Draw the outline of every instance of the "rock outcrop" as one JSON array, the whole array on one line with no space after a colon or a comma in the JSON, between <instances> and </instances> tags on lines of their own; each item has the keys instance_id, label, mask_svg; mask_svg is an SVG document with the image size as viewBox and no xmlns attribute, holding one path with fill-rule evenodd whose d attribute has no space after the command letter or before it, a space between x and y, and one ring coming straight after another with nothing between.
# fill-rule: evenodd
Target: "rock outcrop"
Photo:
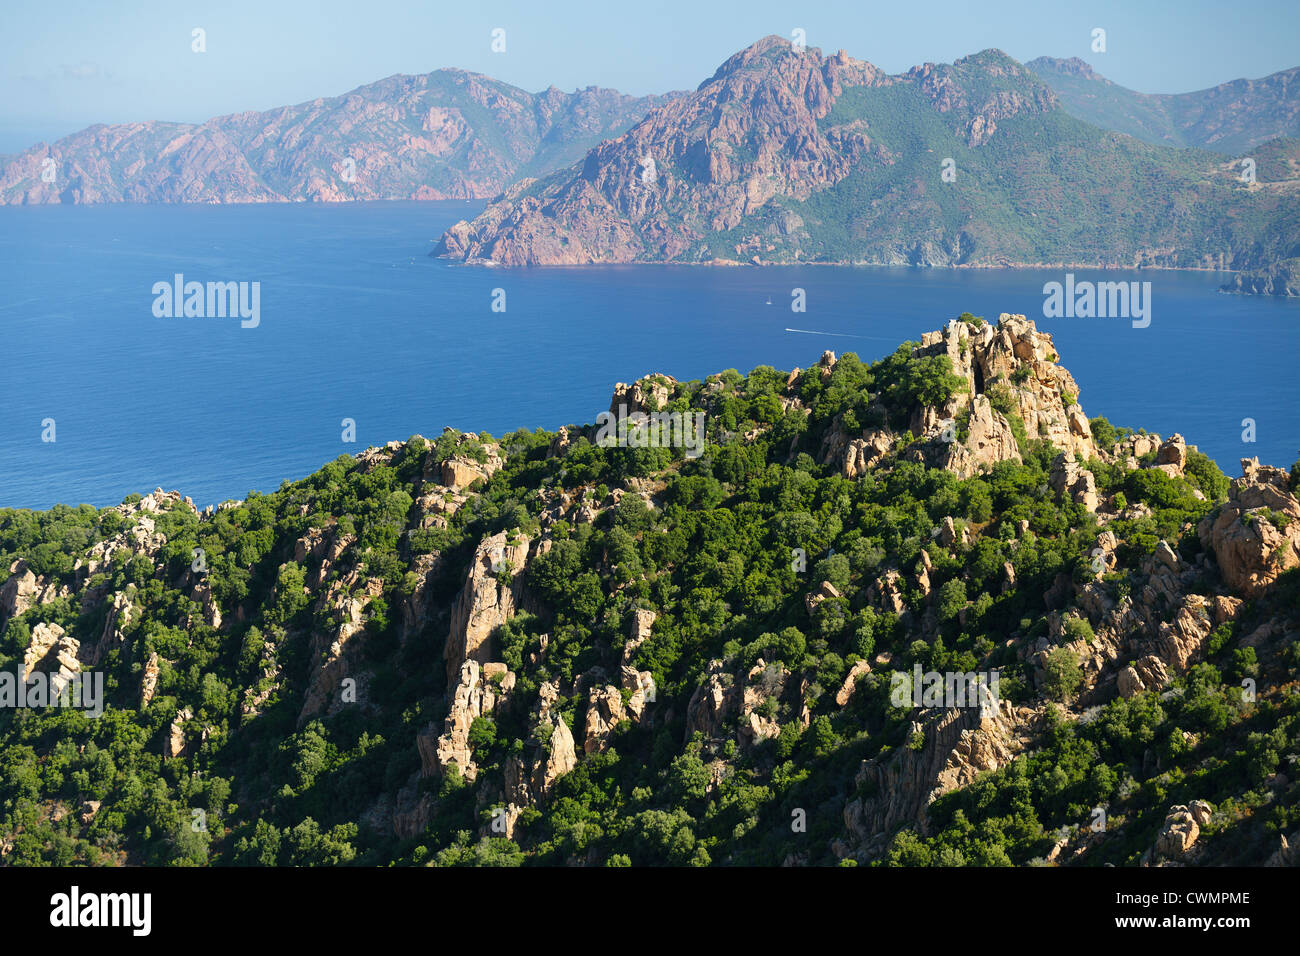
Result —
<instances>
[{"instance_id":1,"label":"rock outcrop","mask_svg":"<svg viewBox=\"0 0 1300 956\"><path fill-rule=\"evenodd\" d=\"M710 661L704 682L695 689L687 705L685 738L687 743L695 733L699 732L707 739L721 738L724 733L723 727L725 719L736 703L736 691L732 681L732 675L727 672L721 660Z\"/></svg>"},{"instance_id":2,"label":"rock outcrop","mask_svg":"<svg viewBox=\"0 0 1300 956\"><path fill-rule=\"evenodd\" d=\"M638 413L647 414L665 409L669 400L671 387L677 385L677 379L657 372L646 375L632 383L616 383L608 411L617 419L629 414Z\"/></svg>"},{"instance_id":3,"label":"rock outcrop","mask_svg":"<svg viewBox=\"0 0 1300 956\"><path fill-rule=\"evenodd\" d=\"M1156 857L1175 861L1184 859L1196 843L1200 834L1200 826L1194 814L1184 804L1171 807L1155 842L1154 853Z\"/></svg>"},{"instance_id":4,"label":"rock outcrop","mask_svg":"<svg viewBox=\"0 0 1300 956\"><path fill-rule=\"evenodd\" d=\"M853 665L836 694L835 701L837 706L842 707L846 706L851 699L859 679L871 672L870 664L864 660L858 660Z\"/></svg>"},{"instance_id":5,"label":"rock outcrop","mask_svg":"<svg viewBox=\"0 0 1300 956\"><path fill-rule=\"evenodd\" d=\"M140 706L142 710L148 707L155 695L160 674L159 659L157 651L151 653L145 665L141 685L141 701Z\"/></svg>"},{"instance_id":6,"label":"rock outcrop","mask_svg":"<svg viewBox=\"0 0 1300 956\"><path fill-rule=\"evenodd\" d=\"M496 656L494 634L497 628L514 614L522 594L523 572L529 552L529 539L520 535L511 536L501 532L483 540L477 548L464 585L453 606L450 632L444 651L449 686L454 683L464 661L472 659L485 664Z\"/></svg>"},{"instance_id":7,"label":"rock outcrop","mask_svg":"<svg viewBox=\"0 0 1300 956\"><path fill-rule=\"evenodd\" d=\"M311 667L306 696L299 715L299 726L321 713L333 713L345 703L364 704L369 680L367 670L356 666L360 640L365 633L367 607L383 592L383 581L378 578L363 578L355 569L328 587L317 604L320 610L329 610L337 625L333 630L320 630L313 635ZM342 692L343 682L348 679L355 681L355 696L346 701Z\"/></svg>"},{"instance_id":8,"label":"rock outcrop","mask_svg":"<svg viewBox=\"0 0 1300 956\"><path fill-rule=\"evenodd\" d=\"M184 756L188 749L188 743L185 731L185 725L195 717L189 708L185 708L177 712L164 739L163 756L168 759Z\"/></svg>"},{"instance_id":9,"label":"rock outcrop","mask_svg":"<svg viewBox=\"0 0 1300 956\"><path fill-rule=\"evenodd\" d=\"M553 683L542 684L537 713L537 726L549 728L546 741L542 745L534 762L531 780L531 793L535 799L544 797L549 793L557 779L574 768L577 762L573 736L562 715L554 710L558 695L558 690Z\"/></svg>"},{"instance_id":10,"label":"rock outcrop","mask_svg":"<svg viewBox=\"0 0 1300 956\"><path fill-rule=\"evenodd\" d=\"M844 808L844 821L849 835L866 859L877 853L897 826L908 823L926 831L926 809L936 798L953 789L969 784L979 773L1005 766L1027 743L1031 711L1000 700L997 711L982 717L978 707L916 712L908 736L920 744L899 748L885 757L864 761L856 777L857 786L867 794L851 800Z\"/></svg>"},{"instance_id":11,"label":"rock outcrop","mask_svg":"<svg viewBox=\"0 0 1300 956\"><path fill-rule=\"evenodd\" d=\"M1197 530L1202 543L1214 553L1225 582L1232 590L1246 597L1258 596L1284 572L1300 565L1300 501L1289 491L1289 476L1283 469L1260 465L1257 459L1241 459L1243 476L1232 481L1227 502L1215 513L1202 520Z\"/></svg>"},{"instance_id":12,"label":"rock outcrop","mask_svg":"<svg viewBox=\"0 0 1300 956\"><path fill-rule=\"evenodd\" d=\"M1094 477L1075 461L1102 456L1093 441L1087 417L1077 402L1078 387L1070 373L1060 366L1051 335L1040 331L1024 316L1003 313L995 326L986 322L953 320L944 329L924 334L914 354L919 357L946 356L963 384L943 405L919 405L912 410L908 430L914 440L899 452L900 457L951 471L960 477L971 477L1002 461L1021 461L1020 445L1011 418L1023 425L1027 439L1044 438L1063 452L1058 489L1094 512L1098 505ZM841 418L824 434L818 460L838 468L845 477L857 478L886 459L902 437L883 427L863 428L859 435L844 432Z\"/></svg>"},{"instance_id":13,"label":"rock outcrop","mask_svg":"<svg viewBox=\"0 0 1300 956\"><path fill-rule=\"evenodd\" d=\"M982 420L986 415L974 400L997 385L1004 387L1029 438L1041 437L1071 456L1098 457L1086 415L1077 403L1079 388L1071 374L1058 363L1059 357L1050 334L1038 331L1034 323L1024 316L1002 313L996 325L953 320L941 331L924 334L917 352L923 355L947 354L955 374L967 380L967 391L959 390L947 407L927 413L923 410L915 432L932 434L943 421L953 419L968 403L971 407L971 432L975 435L977 414ZM1003 438L1001 425L994 420L993 433L986 446L987 450L975 456L979 464L991 464L1012 455Z\"/></svg>"},{"instance_id":14,"label":"rock outcrop","mask_svg":"<svg viewBox=\"0 0 1300 956\"><path fill-rule=\"evenodd\" d=\"M474 762L468 734L476 718L494 716L515 686L516 677L502 662L490 662L481 668L478 662L471 659L461 665L459 681L453 692L442 735L435 737L429 729L416 738L422 761L422 774L426 777L444 773L450 764L456 764L461 776L471 782L476 779L478 767Z\"/></svg>"},{"instance_id":15,"label":"rock outcrop","mask_svg":"<svg viewBox=\"0 0 1300 956\"><path fill-rule=\"evenodd\" d=\"M1049 481L1052 488L1056 493L1067 497L1087 510L1095 513L1099 504L1095 482L1095 478L1092 472L1081 466L1072 458L1062 452L1054 461Z\"/></svg>"},{"instance_id":16,"label":"rock outcrop","mask_svg":"<svg viewBox=\"0 0 1300 956\"><path fill-rule=\"evenodd\" d=\"M61 692L81 670L78 655L80 643L58 624L41 622L32 629L31 641L24 653L23 677L26 681L38 669L49 672L51 697Z\"/></svg>"},{"instance_id":17,"label":"rock outcrop","mask_svg":"<svg viewBox=\"0 0 1300 956\"><path fill-rule=\"evenodd\" d=\"M628 717L620 688L612 685L606 685L602 687L592 687L589 692L586 714L583 749L586 754L601 752L608 748L610 739L617 725Z\"/></svg>"},{"instance_id":18,"label":"rock outcrop","mask_svg":"<svg viewBox=\"0 0 1300 956\"><path fill-rule=\"evenodd\" d=\"M779 736L781 727L776 720L762 712L765 704L779 700L783 694L790 675L789 671L780 661L768 664L760 657L747 673L741 697L739 741L742 748L749 748L761 741Z\"/></svg>"}]
</instances>

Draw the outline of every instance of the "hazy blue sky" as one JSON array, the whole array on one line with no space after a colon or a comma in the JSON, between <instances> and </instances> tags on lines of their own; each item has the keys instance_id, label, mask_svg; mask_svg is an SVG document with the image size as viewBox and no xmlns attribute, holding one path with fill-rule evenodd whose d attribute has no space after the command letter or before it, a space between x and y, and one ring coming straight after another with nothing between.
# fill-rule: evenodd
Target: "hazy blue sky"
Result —
<instances>
[{"instance_id":1,"label":"hazy blue sky","mask_svg":"<svg viewBox=\"0 0 1300 956\"><path fill-rule=\"evenodd\" d=\"M4 0L0 45L0 151L13 152L92 124L149 119L199 121L224 113L267 108L337 94L394 73L423 73L448 65L483 72L525 88L607 86L637 94L696 87L730 54L768 33L788 36L796 26L806 31L807 43L828 53L840 48L894 73L924 61L945 62L988 47L998 47L1022 61L1041 55L1080 56L1113 81L1146 92L1183 92L1244 76L1257 77L1300 64L1300 4L1293 0L1123 2L874 2L775 2L768 0L730 2L535 0L527 3L412 0L318 0L311 2L224 0L215 3L157 0L44 3ZM506 29L506 53L490 51L490 33L495 26ZM1107 30L1107 53L1090 50L1092 28ZM191 30L206 29L207 52L191 52Z\"/></svg>"}]
</instances>

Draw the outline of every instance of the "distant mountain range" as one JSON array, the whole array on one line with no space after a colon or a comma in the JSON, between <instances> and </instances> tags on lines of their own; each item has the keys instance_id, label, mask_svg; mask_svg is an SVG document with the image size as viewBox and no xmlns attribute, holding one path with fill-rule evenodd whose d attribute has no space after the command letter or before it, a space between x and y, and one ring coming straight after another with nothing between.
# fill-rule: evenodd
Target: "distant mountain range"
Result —
<instances>
[{"instance_id":1,"label":"distant mountain range","mask_svg":"<svg viewBox=\"0 0 1300 956\"><path fill-rule=\"evenodd\" d=\"M342 96L259 113L233 114L198 125L158 122L98 126L0 161L0 203L245 202L494 198L479 218L449 228L433 254L465 262L518 266L625 262L897 264L988 267L1034 265L1231 269L1243 273L1228 291L1295 295L1294 262L1300 255L1300 107L1291 91L1299 69L1183 95L1145 95L1114 85L1081 60L1041 58L1024 65L995 49L892 76L841 51L830 57L772 35L733 55L695 91L637 98L603 89L533 93L461 69L387 78Z\"/></svg>"},{"instance_id":2,"label":"distant mountain range","mask_svg":"<svg viewBox=\"0 0 1300 956\"><path fill-rule=\"evenodd\" d=\"M581 162L543 178L518 182L476 219L449 228L435 254L454 259L514 266L622 262L867 263L962 266L1054 265L1258 269L1295 254L1300 211L1299 140L1277 139L1256 149L1256 182L1244 182L1238 162L1217 152L1156 146L1071 117L1054 91L1031 69L991 49L948 65L926 64L894 77L841 51L830 58L772 35L731 57L698 90L657 107L627 133L593 148Z\"/></svg>"},{"instance_id":3,"label":"distant mountain range","mask_svg":"<svg viewBox=\"0 0 1300 956\"><path fill-rule=\"evenodd\" d=\"M1093 125L1126 133L1149 143L1179 147L1198 147L1233 154L1278 137L1300 137L1300 66L1256 80L1238 79L1206 90L1168 95L1139 93L1114 84L1078 58L1064 59L1041 57L1025 65L1056 92L1066 112Z\"/></svg>"},{"instance_id":4,"label":"distant mountain range","mask_svg":"<svg viewBox=\"0 0 1300 956\"><path fill-rule=\"evenodd\" d=\"M536 95L479 74L450 69L417 76L393 76L339 96L263 112L248 112L215 118L199 125L164 122L97 125L47 146L42 143L0 165L0 204L143 202L208 203L489 198L520 177L537 175L574 162L599 141L620 134L669 97L634 97L594 87L565 94L554 87Z\"/></svg>"}]
</instances>

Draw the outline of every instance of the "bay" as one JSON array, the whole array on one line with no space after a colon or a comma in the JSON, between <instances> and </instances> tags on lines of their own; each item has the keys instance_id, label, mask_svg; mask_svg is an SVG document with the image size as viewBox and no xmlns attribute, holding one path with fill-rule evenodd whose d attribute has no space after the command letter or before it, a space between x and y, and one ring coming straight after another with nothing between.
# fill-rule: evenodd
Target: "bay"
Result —
<instances>
[{"instance_id":1,"label":"bay","mask_svg":"<svg viewBox=\"0 0 1300 956\"><path fill-rule=\"evenodd\" d=\"M1151 281L1152 322L1140 330L1125 319L1043 318L1044 282L1065 280L1063 270L933 270L900 268L627 266L514 270L456 266L426 256L443 229L483 205L458 201L324 205L7 207L0 215L0 507L46 508L56 503L112 505L131 492L177 488L203 506L307 475L336 456L418 433L435 438L445 425L500 435L513 430L591 421L608 406L612 385L654 371L689 380L728 368L809 366L827 349L875 360L966 310L995 320L1000 312L1024 313L1054 336L1063 364L1074 373L1086 414L1161 433L1180 432L1235 477L1241 456L1289 467L1300 449L1299 302L1218 294L1226 275L1208 272L1074 270L1075 280ZM157 318L152 288L179 273L187 280L259 282L260 325L244 329L237 318ZM807 311L791 312L793 289L804 289ZM356 443L342 442L344 418L356 422ZM56 442L42 442L44 420L54 419ZM1256 442L1243 441L1244 419L1254 419Z\"/></svg>"}]
</instances>

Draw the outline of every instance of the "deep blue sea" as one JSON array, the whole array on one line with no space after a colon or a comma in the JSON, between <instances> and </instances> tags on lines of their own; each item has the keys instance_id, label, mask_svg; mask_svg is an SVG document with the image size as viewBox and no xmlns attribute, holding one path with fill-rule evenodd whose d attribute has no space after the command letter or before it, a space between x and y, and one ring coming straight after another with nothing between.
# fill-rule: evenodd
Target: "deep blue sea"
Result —
<instances>
[{"instance_id":1,"label":"deep blue sea","mask_svg":"<svg viewBox=\"0 0 1300 956\"><path fill-rule=\"evenodd\" d=\"M1075 374L1086 414L1165 434L1180 431L1235 477L1242 456L1288 466L1300 451L1300 303L1218 294L1222 274L1162 272L1076 272L1076 279L1137 279L1152 282L1152 322L1138 330L1126 319L1043 319L1043 283L1064 280L1063 272L806 267L718 268L643 266L514 270L456 267L426 255L446 225L477 211L482 204L401 202L338 205L26 207L0 209L0 507L46 508L56 503L108 505L158 486L191 495L200 507L307 475L340 454L420 433L433 438L447 425L499 435L515 429L591 421L607 406L613 384L658 370L686 380L729 368L809 366L825 348L875 359L966 310L993 319L1001 312L1025 313L1054 335L1064 365ZM260 282L260 325L246 330L237 318L157 318L152 288L177 273L187 280ZM791 313L791 289L806 290L807 312ZM342 419L356 421L356 444L342 442ZM1256 443L1242 442L1244 418L1255 419ZM55 419L55 442L42 442L44 419ZM493 312L494 289L505 290L505 312Z\"/></svg>"}]
</instances>

